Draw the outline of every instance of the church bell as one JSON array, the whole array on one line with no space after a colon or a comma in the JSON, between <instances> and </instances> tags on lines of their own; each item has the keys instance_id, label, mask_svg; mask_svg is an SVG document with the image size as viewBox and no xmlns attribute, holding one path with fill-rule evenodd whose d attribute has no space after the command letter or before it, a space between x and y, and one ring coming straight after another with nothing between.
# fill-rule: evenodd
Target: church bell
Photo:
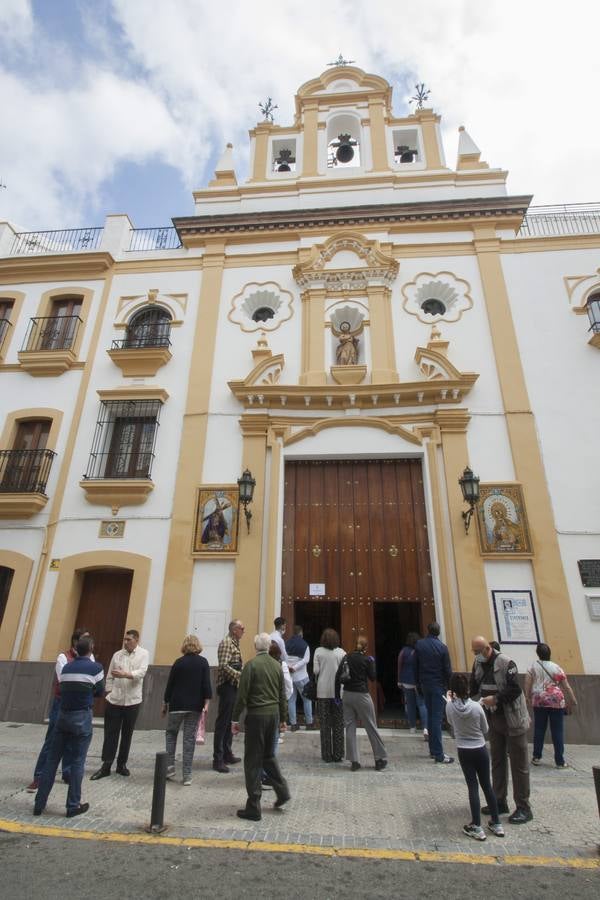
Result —
<instances>
[{"instance_id":1,"label":"church bell","mask_svg":"<svg viewBox=\"0 0 600 900\"><path fill-rule=\"evenodd\" d=\"M338 135L336 155L337 160L341 163L348 163L354 158L354 151L353 147L357 145L357 141L351 139L351 135L348 133Z\"/></svg>"}]
</instances>

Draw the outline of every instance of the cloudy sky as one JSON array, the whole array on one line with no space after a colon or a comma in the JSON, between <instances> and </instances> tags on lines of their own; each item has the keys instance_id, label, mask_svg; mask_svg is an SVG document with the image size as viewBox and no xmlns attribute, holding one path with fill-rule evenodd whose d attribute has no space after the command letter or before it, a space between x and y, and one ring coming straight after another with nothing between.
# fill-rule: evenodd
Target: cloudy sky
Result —
<instances>
[{"instance_id":1,"label":"cloudy sky","mask_svg":"<svg viewBox=\"0 0 600 900\"><path fill-rule=\"evenodd\" d=\"M431 90L431 104L442 116L447 163L454 165L458 126L464 123L490 165L508 168L511 193L534 193L534 204L599 201L600 113L598 109L600 6L590 0L328 0L57 0L0 0L0 86L2 137L0 149L0 216L27 230L102 224L106 212L127 212L137 227L160 225L192 211L191 190L207 184L225 142L233 141L238 180L247 176L247 131L260 119L257 103L271 94L278 106L276 122L291 124L294 93L300 84L320 73L340 52L365 69L385 76L394 87L394 113L403 115L416 81L425 81Z\"/></svg>"}]
</instances>

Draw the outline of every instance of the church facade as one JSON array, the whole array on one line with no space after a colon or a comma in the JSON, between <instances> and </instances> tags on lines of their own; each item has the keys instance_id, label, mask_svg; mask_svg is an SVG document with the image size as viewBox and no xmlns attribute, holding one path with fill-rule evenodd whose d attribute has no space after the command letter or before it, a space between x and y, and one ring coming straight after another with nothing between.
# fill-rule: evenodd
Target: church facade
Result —
<instances>
[{"instance_id":1,"label":"church facade","mask_svg":"<svg viewBox=\"0 0 600 900\"><path fill-rule=\"evenodd\" d=\"M173 228L135 230L127 216L108 216L102 229L22 234L0 225L0 657L5 676L5 711L40 663L52 661L78 623L93 631L102 660L119 645L125 627L137 627L156 667L171 664L186 632L197 632L212 665L230 618L244 620L246 659L256 631L270 630L276 614L303 626L313 646L326 626L336 627L346 649L363 632L378 660L384 700L393 704L395 655L407 635L438 619L457 670L471 667L470 638L481 633L499 641L523 669L533 657L537 639L551 644L553 656L571 675L600 675L600 469L597 464L600 410L593 394L600 364L600 218L592 210L530 208L531 197L508 195L505 171L488 166L470 135L461 128L455 166L446 165L438 115L424 107L402 118L393 116L389 83L354 66L335 66L298 89L294 122L285 128L267 119L251 130L250 178L238 184L232 147L227 147L207 188L194 192L195 215L173 219Z\"/></svg>"}]
</instances>

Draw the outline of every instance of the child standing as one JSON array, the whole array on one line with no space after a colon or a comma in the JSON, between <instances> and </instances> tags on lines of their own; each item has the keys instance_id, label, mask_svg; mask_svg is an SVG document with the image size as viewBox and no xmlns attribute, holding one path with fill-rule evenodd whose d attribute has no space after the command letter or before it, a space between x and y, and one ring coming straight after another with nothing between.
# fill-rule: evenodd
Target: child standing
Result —
<instances>
[{"instance_id":1,"label":"child standing","mask_svg":"<svg viewBox=\"0 0 600 900\"><path fill-rule=\"evenodd\" d=\"M483 791L492 817L488 824L490 832L499 837L504 837L505 832L499 820L497 800L492 788L490 777L490 761L484 738L489 728L484 710L480 704L470 699L467 678L460 674L453 674L450 679L450 688L446 697L446 716L453 729L460 763L468 788L471 817L471 823L463 826L464 834L481 841L486 840L486 834L481 825L481 811L479 793L479 785Z\"/></svg>"}]
</instances>

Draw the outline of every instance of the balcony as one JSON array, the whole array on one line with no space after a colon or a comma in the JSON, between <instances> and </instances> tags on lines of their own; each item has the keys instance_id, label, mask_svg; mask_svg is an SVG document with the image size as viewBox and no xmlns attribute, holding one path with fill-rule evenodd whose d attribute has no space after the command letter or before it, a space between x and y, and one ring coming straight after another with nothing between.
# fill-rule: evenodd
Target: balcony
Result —
<instances>
[{"instance_id":1,"label":"balcony","mask_svg":"<svg viewBox=\"0 0 600 900\"><path fill-rule=\"evenodd\" d=\"M182 245L177 230L173 227L159 227L157 228L131 229L129 246L126 252L145 252L155 250L161 250L180 249Z\"/></svg>"},{"instance_id":2,"label":"balcony","mask_svg":"<svg viewBox=\"0 0 600 900\"><path fill-rule=\"evenodd\" d=\"M600 203L592 204L571 204L556 206L548 206L530 207L517 234L518 238L530 238L575 235L600 234Z\"/></svg>"},{"instance_id":3,"label":"balcony","mask_svg":"<svg viewBox=\"0 0 600 900\"><path fill-rule=\"evenodd\" d=\"M92 228L70 229L16 233L9 255L14 256L50 254L65 254L77 252L89 252L99 248L104 228L100 227L90 227Z\"/></svg>"},{"instance_id":4,"label":"balcony","mask_svg":"<svg viewBox=\"0 0 600 900\"><path fill-rule=\"evenodd\" d=\"M31 318L23 346L18 356L21 366L33 376L57 376L71 368L76 361L76 354L73 348L82 322L81 318L77 315Z\"/></svg>"},{"instance_id":5,"label":"balcony","mask_svg":"<svg viewBox=\"0 0 600 900\"><path fill-rule=\"evenodd\" d=\"M85 492L87 501L92 504L109 506L115 516L122 506L138 505L143 503L154 488L154 484L150 478L154 456L153 452L142 451L138 452L129 450L121 452L91 452L87 472L79 484Z\"/></svg>"},{"instance_id":6,"label":"balcony","mask_svg":"<svg viewBox=\"0 0 600 900\"><path fill-rule=\"evenodd\" d=\"M154 376L160 367L169 362L172 357L170 350L170 322L160 322L141 325L137 325L129 330L127 336L120 340L113 340L111 348L108 352L109 357L121 370L123 375L127 377L133 377Z\"/></svg>"},{"instance_id":7,"label":"balcony","mask_svg":"<svg viewBox=\"0 0 600 900\"><path fill-rule=\"evenodd\" d=\"M29 518L42 510L48 501L45 491L55 453L46 449L36 450L0 450L0 518Z\"/></svg>"}]
</instances>

